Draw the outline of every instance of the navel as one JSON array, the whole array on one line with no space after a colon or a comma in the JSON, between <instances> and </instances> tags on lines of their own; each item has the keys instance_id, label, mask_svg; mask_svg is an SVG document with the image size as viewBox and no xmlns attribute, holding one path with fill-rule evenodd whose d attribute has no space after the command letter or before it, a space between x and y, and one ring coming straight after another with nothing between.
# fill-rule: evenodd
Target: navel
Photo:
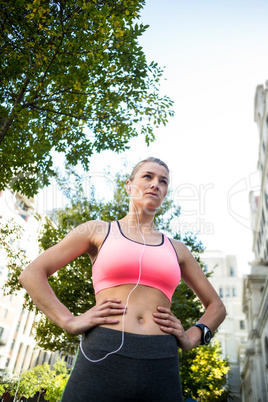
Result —
<instances>
[{"instance_id":1,"label":"navel","mask_svg":"<svg viewBox=\"0 0 268 402\"><path fill-rule=\"evenodd\" d=\"M144 320L143 317L138 317L138 321L140 324L144 324Z\"/></svg>"}]
</instances>

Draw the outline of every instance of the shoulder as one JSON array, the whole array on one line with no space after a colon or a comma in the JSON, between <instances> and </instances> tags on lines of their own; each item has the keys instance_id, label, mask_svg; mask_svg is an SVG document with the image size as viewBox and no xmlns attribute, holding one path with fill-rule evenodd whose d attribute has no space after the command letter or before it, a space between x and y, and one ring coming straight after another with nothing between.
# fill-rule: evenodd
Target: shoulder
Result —
<instances>
[{"instance_id":1,"label":"shoulder","mask_svg":"<svg viewBox=\"0 0 268 402\"><path fill-rule=\"evenodd\" d=\"M180 265L182 265L187 262L187 261L190 257L194 258L193 257L190 251L186 245L181 241L170 238L169 240L170 240L177 254L178 260Z\"/></svg>"},{"instance_id":2,"label":"shoulder","mask_svg":"<svg viewBox=\"0 0 268 402\"><path fill-rule=\"evenodd\" d=\"M65 243L69 241L79 244L79 242L85 244L88 242L93 245L98 243L101 238L105 238L108 232L109 226L109 222L105 222L100 220L92 220L81 224L70 231L68 235L63 239Z\"/></svg>"},{"instance_id":3,"label":"shoulder","mask_svg":"<svg viewBox=\"0 0 268 402\"><path fill-rule=\"evenodd\" d=\"M85 240L89 241L90 244L98 247L100 243L102 243L105 238L106 237L109 230L110 224L110 223L105 221L99 220L90 220L78 226L70 232L72 233L70 234L76 235L78 239Z\"/></svg>"},{"instance_id":4,"label":"shoulder","mask_svg":"<svg viewBox=\"0 0 268 402\"><path fill-rule=\"evenodd\" d=\"M78 234L84 235L90 238L96 234L101 235L101 234L106 235L109 228L110 223L105 221L99 220L90 220L78 226L74 229L72 231L73 233Z\"/></svg>"},{"instance_id":5,"label":"shoulder","mask_svg":"<svg viewBox=\"0 0 268 402\"><path fill-rule=\"evenodd\" d=\"M69 232L69 233L61 242L62 246L69 248L74 248L79 251L80 255L84 253L94 254L95 252L100 246L107 235L109 228L109 223L101 220L92 220L81 224Z\"/></svg>"}]
</instances>

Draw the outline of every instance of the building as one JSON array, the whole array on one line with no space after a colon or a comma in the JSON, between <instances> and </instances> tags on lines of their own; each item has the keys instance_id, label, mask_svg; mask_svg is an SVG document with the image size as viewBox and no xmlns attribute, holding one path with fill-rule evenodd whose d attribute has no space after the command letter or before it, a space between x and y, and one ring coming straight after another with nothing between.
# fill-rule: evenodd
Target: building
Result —
<instances>
[{"instance_id":1,"label":"building","mask_svg":"<svg viewBox=\"0 0 268 402\"><path fill-rule=\"evenodd\" d=\"M209 279L215 289L221 298L226 308L227 312L226 318L219 328L215 336L219 341L221 345L223 357L227 357L229 362L230 368L228 375L227 381L235 401L241 401L241 390L240 377L241 365L245 355L245 351L247 347L247 339L246 318L242 310L242 301L243 279L238 273L236 256L232 255L227 255L220 251L216 250L206 250L202 255L202 259L208 272L213 272L213 274Z\"/></svg>"},{"instance_id":2,"label":"building","mask_svg":"<svg viewBox=\"0 0 268 402\"><path fill-rule=\"evenodd\" d=\"M256 90L255 101L255 121L257 125L259 133L259 151L257 167L260 173L261 183L261 189L259 194L250 193L250 203L252 214L253 245L253 250L255 254L256 261L260 262L268 260L268 239L267 235L268 231L268 158L268 80L267 82L267 87L258 86Z\"/></svg>"},{"instance_id":3,"label":"building","mask_svg":"<svg viewBox=\"0 0 268 402\"><path fill-rule=\"evenodd\" d=\"M260 171L261 187L259 194L251 192L249 198L251 213L251 221L253 233L253 248L255 259L251 263L251 269L250 274L244 279L243 298L243 309L247 317L248 333L248 347L242 373L242 390L243 402L264 402L268 400L268 309L268 205L268 85L264 86L260 85L256 88L255 101L255 121L257 125L259 134L259 143L258 170Z\"/></svg>"},{"instance_id":4,"label":"building","mask_svg":"<svg viewBox=\"0 0 268 402\"><path fill-rule=\"evenodd\" d=\"M46 352L37 348L33 335L34 324L37 318L34 313L23 309L24 295L23 289L16 294L8 295L4 295L3 287L6 281L8 274L8 270L6 265L7 257L4 248L0 246L0 284L1 288L0 299L0 372L7 371L9 375L13 375L18 376L22 369L27 369L36 365L41 364L45 361L54 362L56 357L50 352ZM29 199L18 193L13 193L8 190L0 192L0 221L3 225L8 224L9 228L18 225L22 228L23 234L22 238L18 240L9 236L8 240L14 257L17 255L19 250L25 250L27 257L31 260L37 256L39 250L37 240L42 224L42 219L36 212L33 199Z\"/></svg>"}]
</instances>

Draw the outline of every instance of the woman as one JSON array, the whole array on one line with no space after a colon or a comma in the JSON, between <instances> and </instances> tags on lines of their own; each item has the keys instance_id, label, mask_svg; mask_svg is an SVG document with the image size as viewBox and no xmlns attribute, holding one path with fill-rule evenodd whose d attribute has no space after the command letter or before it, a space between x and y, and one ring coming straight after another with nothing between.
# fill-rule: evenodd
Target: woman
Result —
<instances>
[{"instance_id":1,"label":"woman","mask_svg":"<svg viewBox=\"0 0 268 402\"><path fill-rule=\"evenodd\" d=\"M62 402L75 401L96 401L100 402L127 401L182 401L177 350L178 345L183 350L188 350L200 344L208 343L212 334L225 318L225 309L223 304L196 261L187 248L182 242L168 239L154 227L153 221L156 210L160 207L167 193L169 181L169 171L167 165L157 158L147 158L136 165L126 185L126 190L130 197L129 213L118 222L90 221L81 225L72 231L58 244L47 250L28 266L20 276L20 281L41 311L56 324L71 334L85 334L73 370L62 397ZM84 253L88 253L93 263L92 275L96 298L96 305L80 316L75 317L56 297L49 285L47 278L69 262ZM197 325L185 331L179 319L172 314L170 307L172 295L180 280L180 276L200 299L205 308L205 312Z\"/></svg>"}]
</instances>

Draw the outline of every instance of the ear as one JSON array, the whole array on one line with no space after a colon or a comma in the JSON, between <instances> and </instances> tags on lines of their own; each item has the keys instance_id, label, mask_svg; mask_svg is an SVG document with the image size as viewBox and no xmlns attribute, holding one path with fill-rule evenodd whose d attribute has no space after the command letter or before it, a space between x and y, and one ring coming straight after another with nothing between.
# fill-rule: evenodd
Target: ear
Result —
<instances>
[{"instance_id":1,"label":"ear","mask_svg":"<svg viewBox=\"0 0 268 402\"><path fill-rule=\"evenodd\" d=\"M126 190L129 195L131 192L130 180L127 180L126 183Z\"/></svg>"}]
</instances>

